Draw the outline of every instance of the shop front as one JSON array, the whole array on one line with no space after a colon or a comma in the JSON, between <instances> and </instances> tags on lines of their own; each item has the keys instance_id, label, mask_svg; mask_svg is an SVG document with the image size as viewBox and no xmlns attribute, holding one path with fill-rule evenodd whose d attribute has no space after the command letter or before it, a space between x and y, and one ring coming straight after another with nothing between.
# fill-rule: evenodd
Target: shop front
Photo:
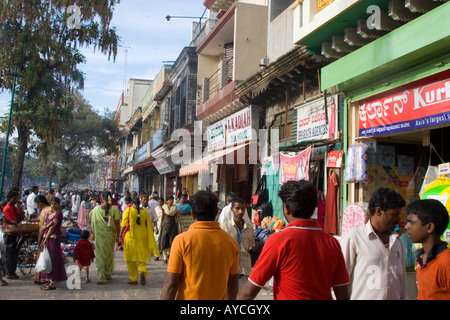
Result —
<instances>
[{"instance_id":1,"label":"shop front","mask_svg":"<svg viewBox=\"0 0 450 320\"><path fill-rule=\"evenodd\" d=\"M290 144L280 146L279 151L272 152L270 163L266 164L265 171L267 177L270 199L274 209L274 215L280 218L284 218L281 201L277 195L281 185L290 180L307 180L314 184L319 192L318 197L319 206L314 216L323 228L324 224L325 195L328 187L328 181L332 175L334 180L339 182L341 175L340 166L327 166L328 156L341 148L340 140L339 113L339 94L329 95L321 94L298 103L294 105L293 123ZM339 188L335 188L333 198L338 201L340 196ZM328 207L333 207L338 210L340 202L328 203ZM335 234L335 230L326 230Z\"/></svg>"},{"instance_id":2,"label":"shop front","mask_svg":"<svg viewBox=\"0 0 450 320\"><path fill-rule=\"evenodd\" d=\"M448 188L444 185L449 182L449 176L442 178L437 171L431 177L429 173L430 169L450 161L450 152L446 144L450 131L450 72L448 67L450 62L450 36L448 32L448 16L450 12L450 3L445 3L357 50L322 68L321 73L321 88L344 94L344 140L345 184L343 188L344 210L341 217L340 230L341 235L367 221L367 207L370 197L378 187L389 187L399 192L405 199L407 203L430 196L440 199L448 208ZM417 291L414 282L414 255L410 241L402 235L405 247L410 249L404 258L407 268L409 297L413 299ZM405 228L406 213L404 209L400 216L399 232L404 234ZM427 194L424 188L430 181L443 184Z\"/></svg>"},{"instance_id":3,"label":"shop front","mask_svg":"<svg viewBox=\"0 0 450 320\"><path fill-rule=\"evenodd\" d=\"M245 199L250 204L253 185L258 183L254 178L257 174L255 167L258 160L258 108L250 105L207 127L206 134L207 145L201 158L181 168L180 173L184 181L189 181L193 180L193 189L198 189L218 191L223 201L227 193L234 192Z\"/></svg>"},{"instance_id":4,"label":"shop front","mask_svg":"<svg viewBox=\"0 0 450 320\"><path fill-rule=\"evenodd\" d=\"M389 187L399 192L408 203L415 200L424 198L424 186L431 181L424 180L428 169L450 161L450 151L447 147L445 139L450 133L450 69L407 84L391 90L350 103L350 108L355 120L350 127L349 136L352 142L348 150L346 162L346 180L349 184L349 202L368 203L371 196L378 187ZM436 193L430 196L439 199L448 207L448 196L443 196ZM368 155L366 161L351 161L361 153ZM402 211L400 228L404 226L407 214ZM441 175L427 176L427 179L439 179Z\"/></svg>"},{"instance_id":5,"label":"shop front","mask_svg":"<svg viewBox=\"0 0 450 320\"><path fill-rule=\"evenodd\" d=\"M343 188L344 208L354 204L360 204L365 207L374 189L379 186L389 186L399 191L408 202L420 197L419 191L429 164L438 164L450 161L449 151L444 142L444 138L449 133L450 90L449 86L450 72L450 36L448 32L448 16L450 12L450 3L445 3L362 47L329 64L321 69L321 89L344 94L344 121L343 144L346 173L346 183ZM364 155L368 158L363 161L352 162L353 156ZM355 226L343 226L345 231Z\"/></svg>"}]
</instances>

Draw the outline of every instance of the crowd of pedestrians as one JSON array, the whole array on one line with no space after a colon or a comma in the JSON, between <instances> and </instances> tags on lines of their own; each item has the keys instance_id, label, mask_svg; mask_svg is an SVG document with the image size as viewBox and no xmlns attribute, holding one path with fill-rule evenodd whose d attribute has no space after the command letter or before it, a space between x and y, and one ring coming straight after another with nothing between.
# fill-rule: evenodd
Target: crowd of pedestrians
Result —
<instances>
[{"instance_id":1,"label":"crowd of pedestrians","mask_svg":"<svg viewBox=\"0 0 450 320\"><path fill-rule=\"evenodd\" d=\"M440 202L435 200L417 200L406 206L405 200L394 190L387 188L378 188L371 197L368 208L369 218L365 224L352 230L339 238L326 233L312 216L317 206L317 191L313 184L303 180L285 182L278 194L283 204L283 212L287 225L268 237L256 262L252 263L250 253L255 244L254 227L246 201L233 193L228 194L224 204L215 192L199 191L191 196L186 188L176 197L161 198L155 191L150 195L145 192L126 192L124 197L111 192L74 192L62 195L49 192L46 196L38 194L38 188L31 188L21 203L18 191L10 191L3 207L3 223L17 224L24 220L40 223L39 252L47 247L54 267L50 274L37 274L35 280L43 290L54 290L56 282L67 280L60 248L61 228L65 214L76 216L83 238L77 243L74 258L81 270L86 270L86 281L89 281L89 265L95 259L97 270L97 285L103 284L112 278L114 271L114 250L123 250L128 270L130 285L145 284L148 273L147 262L162 259L167 265L167 272L161 293L161 299L211 300L222 299L254 299L268 281L273 280L273 296L275 300L325 300L336 299L393 300L408 299L404 252L399 233L395 229L399 222L401 209L406 207L407 217L406 230L412 241L423 245L417 256L417 277L418 299L450 299L450 251L440 237L448 223L448 212ZM3 265L7 279L17 279L15 272L18 253L14 251L17 234L4 234ZM239 289L238 281L242 276L247 278L245 285ZM63 214L62 207L70 209ZM8 283L0 279L3 286Z\"/></svg>"}]
</instances>

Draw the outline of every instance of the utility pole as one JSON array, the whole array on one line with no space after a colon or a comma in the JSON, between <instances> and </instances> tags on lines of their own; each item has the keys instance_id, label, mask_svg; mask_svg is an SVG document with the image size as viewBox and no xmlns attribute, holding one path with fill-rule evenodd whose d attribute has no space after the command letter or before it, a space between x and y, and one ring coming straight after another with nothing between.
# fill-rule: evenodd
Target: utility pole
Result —
<instances>
[{"instance_id":1,"label":"utility pole","mask_svg":"<svg viewBox=\"0 0 450 320\"><path fill-rule=\"evenodd\" d=\"M0 201L3 200L3 196L4 180L6 168L7 153L9 145L8 142L9 142L9 138L11 122L13 104L15 92L16 82L17 77L18 73L18 68L16 65L14 76L12 95L11 99L11 103L9 113L8 123L7 128L5 144L4 149L3 162L1 179L0 196Z\"/></svg>"}]
</instances>

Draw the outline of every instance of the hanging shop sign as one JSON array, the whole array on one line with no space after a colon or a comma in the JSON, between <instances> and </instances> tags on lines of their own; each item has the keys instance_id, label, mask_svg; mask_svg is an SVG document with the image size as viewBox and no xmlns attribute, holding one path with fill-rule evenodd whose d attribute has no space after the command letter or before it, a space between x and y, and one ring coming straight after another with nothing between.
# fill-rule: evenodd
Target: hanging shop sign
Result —
<instances>
[{"instance_id":1,"label":"hanging shop sign","mask_svg":"<svg viewBox=\"0 0 450 320\"><path fill-rule=\"evenodd\" d=\"M333 150L328 153L327 162L327 167L332 168L340 168L342 164L343 155L343 151L342 150L338 151L337 150Z\"/></svg>"},{"instance_id":2,"label":"hanging shop sign","mask_svg":"<svg viewBox=\"0 0 450 320\"><path fill-rule=\"evenodd\" d=\"M310 141L317 141L336 138L336 133L338 95L327 96L327 114L325 114L324 98L321 98L303 105L297 108L297 142Z\"/></svg>"},{"instance_id":3,"label":"hanging shop sign","mask_svg":"<svg viewBox=\"0 0 450 320\"><path fill-rule=\"evenodd\" d=\"M164 174L169 173L175 170L175 166L174 165L171 161L170 158L163 158L153 161L153 165L154 165L160 174Z\"/></svg>"},{"instance_id":4,"label":"hanging shop sign","mask_svg":"<svg viewBox=\"0 0 450 320\"><path fill-rule=\"evenodd\" d=\"M108 178L111 179L118 179L118 157L115 157L111 162L109 166Z\"/></svg>"},{"instance_id":5,"label":"hanging shop sign","mask_svg":"<svg viewBox=\"0 0 450 320\"><path fill-rule=\"evenodd\" d=\"M386 96L380 97L378 95L376 99L362 101L359 106L359 136L371 136L394 133L438 125L450 122L450 77L445 79L431 83L426 83L427 79L416 82L411 86L405 86Z\"/></svg>"},{"instance_id":6,"label":"hanging shop sign","mask_svg":"<svg viewBox=\"0 0 450 320\"><path fill-rule=\"evenodd\" d=\"M280 153L280 185L288 181L293 180L299 181L303 179L309 181L309 173L310 161L311 147L309 147L301 152L295 155L289 155Z\"/></svg>"}]
</instances>

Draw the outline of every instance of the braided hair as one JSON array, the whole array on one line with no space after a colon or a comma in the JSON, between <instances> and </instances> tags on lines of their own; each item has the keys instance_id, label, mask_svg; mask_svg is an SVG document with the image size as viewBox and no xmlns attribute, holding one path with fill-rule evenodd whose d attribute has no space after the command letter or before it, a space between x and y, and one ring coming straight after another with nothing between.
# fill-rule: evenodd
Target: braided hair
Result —
<instances>
[{"instance_id":1,"label":"braided hair","mask_svg":"<svg viewBox=\"0 0 450 320\"><path fill-rule=\"evenodd\" d=\"M107 191L106 191L102 193L102 198L106 203L105 216L108 215L110 207L109 206L111 203L112 205L111 192Z\"/></svg>"},{"instance_id":2,"label":"braided hair","mask_svg":"<svg viewBox=\"0 0 450 320\"><path fill-rule=\"evenodd\" d=\"M136 205L137 206L138 214L136 221L137 224L140 225L140 201L138 197L136 197L132 199L132 203Z\"/></svg>"}]
</instances>

